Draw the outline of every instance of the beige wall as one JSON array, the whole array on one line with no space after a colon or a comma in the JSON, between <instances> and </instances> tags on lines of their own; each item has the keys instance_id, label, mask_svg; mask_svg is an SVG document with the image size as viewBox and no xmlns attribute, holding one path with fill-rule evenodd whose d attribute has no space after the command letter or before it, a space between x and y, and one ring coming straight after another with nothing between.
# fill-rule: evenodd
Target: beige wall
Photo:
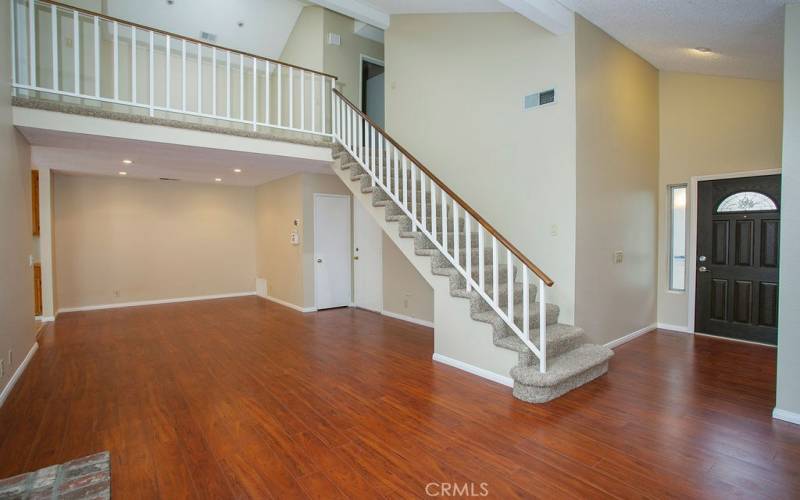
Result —
<instances>
[{"instance_id":1,"label":"beige wall","mask_svg":"<svg viewBox=\"0 0 800 500\"><path fill-rule=\"evenodd\" d=\"M800 5L786 5L784 84L782 207L781 238L781 270L778 351L776 408L793 414L795 423L800 423L800 331L800 273L796 257L800 252Z\"/></svg>"},{"instance_id":2,"label":"beige wall","mask_svg":"<svg viewBox=\"0 0 800 500\"><path fill-rule=\"evenodd\" d=\"M9 8L8 0L1 0L0 5L3 13L0 17L0 66L3 70L0 80L0 284L0 316L2 323L0 330L0 357L4 363L4 373L0 380L0 388L4 388L35 342L33 318L34 307L33 292L33 276L28 258L32 254L30 180L30 146L12 126L10 75L10 43ZM9 351L14 351L10 364L8 356Z\"/></svg>"},{"instance_id":3,"label":"beige wall","mask_svg":"<svg viewBox=\"0 0 800 500\"><path fill-rule=\"evenodd\" d=\"M668 291L669 227L667 185L689 183L692 176L698 176L780 168L781 160L781 142L782 90L780 82L730 78L670 72L660 72L660 151L659 188L658 323L684 328L688 326L688 293Z\"/></svg>"},{"instance_id":4,"label":"beige wall","mask_svg":"<svg viewBox=\"0 0 800 500\"><path fill-rule=\"evenodd\" d=\"M654 67L594 25L578 16L576 20L577 170L576 295L576 324L584 328L592 341L603 344L654 324L656 319L656 242L658 183L658 72ZM613 255L618 249L624 252L624 262L615 265Z\"/></svg>"},{"instance_id":5,"label":"beige wall","mask_svg":"<svg viewBox=\"0 0 800 500\"><path fill-rule=\"evenodd\" d=\"M346 97L360 106L360 90L361 54L380 60L384 59L384 45L354 34L354 19L332 11L324 10L324 72L338 76L337 87ZM341 42L339 46L326 44L328 33L340 34Z\"/></svg>"},{"instance_id":6,"label":"beige wall","mask_svg":"<svg viewBox=\"0 0 800 500\"><path fill-rule=\"evenodd\" d=\"M299 245L291 245L290 240L290 232L294 230L293 221L299 218L301 226L296 228L301 236L305 222L303 215L303 191L302 174L295 174L259 186L256 191L257 271L258 277L267 280L267 295L300 306L304 305L302 270L304 236Z\"/></svg>"},{"instance_id":7,"label":"beige wall","mask_svg":"<svg viewBox=\"0 0 800 500\"><path fill-rule=\"evenodd\" d=\"M324 8L317 6L306 6L302 10L300 15L284 47L279 61L294 64L318 71L324 71L323 46L324 42L323 27Z\"/></svg>"},{"instance_id":8,"label":"beige wall","mask_svg":"<svg viewBox=\"0 0 800 500\"><path fill-rule=\"evenodd\" d=\"M382 246L383 266L383 310L429 322L434 321L434 302L433 289L425 280L392 241L384 233Z\"/></svg>"},{"instance_id":9,"label":"beige wall","mask_svg":"<svg viewBox=\"0 0 800 500\"><path fill-rule=\"evenodd\" d=\"M56 296L60 309L97 305L218 294L252 292L255 288L255 189L215 185L56 174L54 185L56 280Z\"/></svg>"},{"instance_id":10,"label":"beige wall","mask_svg":"<svg viewBox=\"0 0 800 500\"><path fill-rule=\"evenodd\" d=\"M257 187L257 277L267 280L267 295L302 308L315 308L314 279L314 193L351 194L346 186L334 175L302 173L279 179ZM301 222L297 228L300 238L298 246L290 243L290 233L295 227L293 223L296 218Z\"/></svg>"},{"instance_id":11,"label":"beige wall","mask_svg":"<svg viewBox=\"0 0 800 500\"><path fill-rule=\"evenodd\" d=\"M385 53L387 92L386 122L388 131L556 281L549 298L562 307L562 321L573 322L575 243L575 71L573 32L556 37L517 14L459 14L451 15L396 15L386 33ZM557 90L557 104L525 112L522 108L523 95L552 88Z\"/></svg>"}]
</instances>

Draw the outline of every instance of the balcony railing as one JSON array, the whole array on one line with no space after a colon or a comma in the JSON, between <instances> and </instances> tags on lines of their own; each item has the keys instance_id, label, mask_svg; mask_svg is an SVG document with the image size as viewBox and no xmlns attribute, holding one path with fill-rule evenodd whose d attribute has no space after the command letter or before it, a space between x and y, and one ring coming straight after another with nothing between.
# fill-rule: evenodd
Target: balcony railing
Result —
<instances>
[{"instance_id":1,"label":"balcony railing","mask_svg":"<svg viewBox=\"0 0 800 500\"><path fill-rule=\"evenodd\" d=\"M331 93L337 79L331 75L230 49L58 3L41 0L11 0L10 5L12 24L12 81L18 95L33 92L69 99L134 107L152 116L174 113L247 125L256 131L264 127L331 136Z\"/></svg>"}]
</instances>

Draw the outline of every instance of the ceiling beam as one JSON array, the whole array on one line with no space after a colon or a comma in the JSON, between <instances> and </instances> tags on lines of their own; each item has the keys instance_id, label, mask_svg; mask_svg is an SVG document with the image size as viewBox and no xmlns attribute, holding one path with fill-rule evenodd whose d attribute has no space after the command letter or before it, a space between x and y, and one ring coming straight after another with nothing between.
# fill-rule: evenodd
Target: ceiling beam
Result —
<instances>
[{"instance_id":1,"label":"ceiling beam","mask_svg":"<svg viewBox=\"0 0 800 500\"><path fill-rule=\"evenodd\" d=\"M389 14L384 12L358 0L311 0L313 3L371 25L384 30L388 28L390 23L390 18Z\"/></svg>"},{"instance_id":2,"label":"ceiling beam","mask_svg":"<svg viewBox=\"0 0 800 500\"><path fill-rule=\"evenodd\" d=\"M548 31L556 35L560 35L570 31L573 23L573 16L571 11L555 0L499 0L502 4L539 25Z\"/></svg>"}]
</instances>

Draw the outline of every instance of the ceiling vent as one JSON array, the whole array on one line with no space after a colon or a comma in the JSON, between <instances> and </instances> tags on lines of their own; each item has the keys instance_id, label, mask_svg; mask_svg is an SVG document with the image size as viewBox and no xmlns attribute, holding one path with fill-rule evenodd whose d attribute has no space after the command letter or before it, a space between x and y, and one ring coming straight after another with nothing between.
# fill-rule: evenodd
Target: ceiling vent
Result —
<instances>
[{"instance_id":1,"label":"ceiling vent","mask_svg":"<svg viewBox=\"0 0 800 500\"><path fill-rule=\"evenodd\" d=\"M541 106L555 103L555 89L551 89L540 92L524 96L524 110L532 109Z\"/></svg>"},{"instance_id":2,"label":"ceiling vent","mask_svg":"<svg viewBox=\"0 0 800 500\"><path fill-rule=\"evenodd\" d=\"M217 36L218 35L203 31L200 35L201 39L210 43L215 43L217 40Z\"/></svg>"},{"instance_id":3,"label":"ceiling vent","mask_svg":"<svg viewBox=\"0 0 800 500\"><path fill-rule=\"evenodd\" d=\"M159 179L163 181L171 181L169 182L175 181L179 181L179 179L175 178L160 177Z\"/></svg>"}]
</instances>

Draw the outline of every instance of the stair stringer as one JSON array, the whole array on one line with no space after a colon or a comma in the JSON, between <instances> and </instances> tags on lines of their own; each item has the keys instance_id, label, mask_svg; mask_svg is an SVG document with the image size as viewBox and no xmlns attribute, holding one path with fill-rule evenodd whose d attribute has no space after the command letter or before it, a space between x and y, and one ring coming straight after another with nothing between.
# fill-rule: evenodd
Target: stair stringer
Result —
<instances>
[{"instance_id":1,"label":"stair stringer","mask_svg":"<svg viewBox=\"0 0 800 500\"><path fill-rule=\"evenodd\" d=\"M509 377L510 370L518 364L520 356L517 352L494 345L494 329L491 324L472 319L470 300L451 295L451 280L449 276L436 275L432 271L432 256L418 255L415 251L415 239L401 237L399 222L386 220L385 207L373 205L373 193L363 193L360 188L361 184L352 180L350 171L340 169L338 160L331 164L332 169L352 193L357 203L361 203L379 226L432 288L434 297L434 358L483 377L513 387L513 380Z\"/></svg>"}]
</instances>

